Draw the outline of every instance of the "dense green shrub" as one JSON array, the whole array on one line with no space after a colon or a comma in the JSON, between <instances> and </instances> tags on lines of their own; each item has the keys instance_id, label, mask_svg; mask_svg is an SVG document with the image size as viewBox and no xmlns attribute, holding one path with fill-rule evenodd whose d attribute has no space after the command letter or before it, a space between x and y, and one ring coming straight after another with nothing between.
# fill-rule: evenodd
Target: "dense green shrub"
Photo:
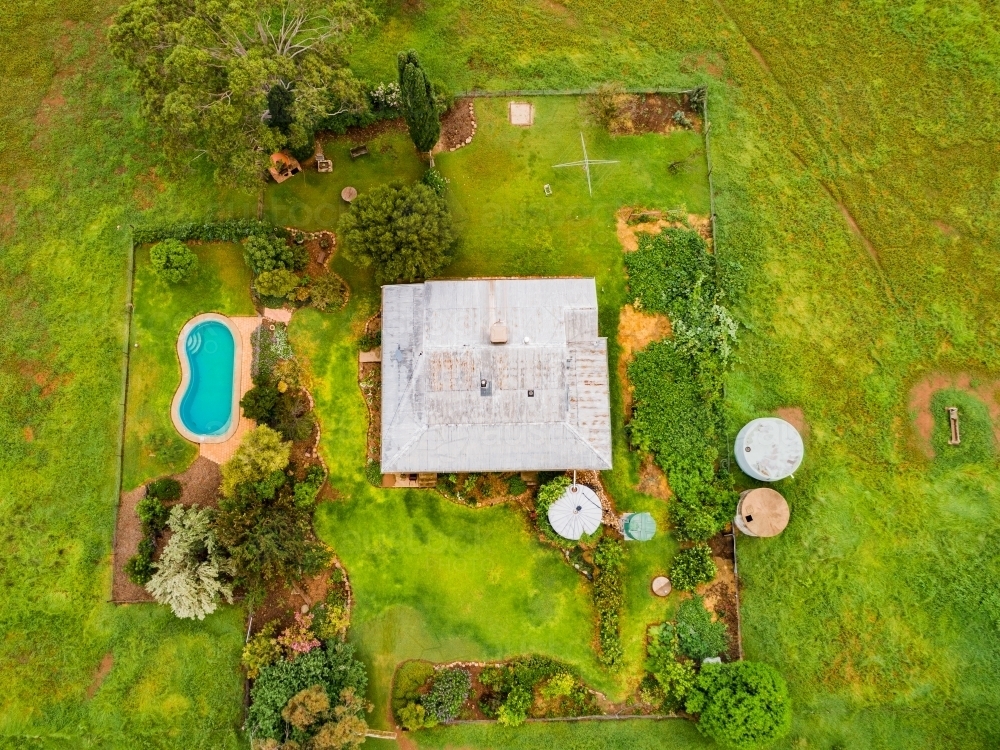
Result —
<instances>
[{"instance_id":1,"label":"dense green shrub","mask_svg":"<svg viewBox=\"0 0 1000 750\"><path fill-rule=\"evenodd\" d=\"M705 608L702 597L695 596L682 602L679 606L676 618L676 629L679 652L698 663L705 659L719 656L727 650L728 642L726 626L722 621L712 621L711 613Z\"/></svg>"},{"instance_id":2,"label":"dense green shrub","mask_svg":"<svg viewBox=\"0 0 1000 750\"><path fill-rule=\"evenodd\" d=\"M685 698L693 686L695 675L694 667L690 662L678 660L679 646L676 627L668 622L650 627L647 633L647 657L646 668L654 677L659 687L659 698L671 711L681 706ZM654 690L649 697L656 698Z\"/></svg>"},{"instance_id":3,"label":"dense green shrub","mask_svg":"<svg viewBox=\"0 0 1000 750\"><path fill-rule=\"evenodd\" d=\"M702 292L714 292L714 281L715 267L714 257L708 253L705 241L698 233L689 230L674 228L666 228L659 234L639 233L639 250L624 255L631 301L635 308L649 312L667 314L673 319L682 317L687 300L698 280L709 287Z\"/></svg>"},{"instance_id":4,"label":"dense green shrub","mask_svg":"<svg viewBox=\"0 0 1000 750\"><path fill-rule=\"evenodd\" d=\"M150 482L147 486L146 493L146 497L150 498L154 498L164 502L169 502L177 500L181 497L182 487L179 481L171 477L165 477Z\"/></svg>"},{"instance_id":5,"label":"dense green shrub","mask_svg":"<svg viewBox=\"0 0 1000 750\"><path fill-rule=\"evenodd\" d=\"M498 711L497 720L501 725L513 727L521 725L527 717L532 701L532 692L520 685L515 685Z\"/></svg>"},{"instance_id":6,"label":"dense green shrub","mask_svg":"<svg viewBox=\"0 0 1000 750\"><path fill-rule=\"evenodd\" d=\"M305 477L294 485L294 501L297 506L304 509L310 509L313 505L318 494L323 485L326 480L326 474L323 468L318 465L312 465L306 471Z\"/></svg>"},{"instance_id":7,"label":"dense green shrub","mask_svg":"<svg viewBox=\"0 0 1000 750\"><path fill-rule=\"evenodd\" d=\"M696 544L688 548L679 550L673 561L670 576L673 587L680 591L693 591L697 586L710 581L716 576L717 570L710 547L706 544Z\"/></svg>"},{"instance_id":8,"label":"dense green shrub","mask_svg":"<svg viewBox=\"0 0 1000 750\"><path fill-rule=\"evenodd\" d=\"M254 275L258 275L264 272L281 269L290 270L299 270L304 267L304 263L296 263L296 253L284 238L275 236L271 234L258 234L247 237L243 244L244 260Z\"/></svg>"},{"instance_id":9,"label":"dense green shrub","mask_svg":"<svg viewBox=\"0 0 1000 750\"><path fill-rule=\"evenodd\" d=\"M425 172L421 180L423 184L428 185L438 196L443 196L446 189L448 180L442 175L440 171L435 168L431 168Z\"/></svg>"},{"instance_id":10,"label":"dense green shrub","mask_svg":"<svg viewBox=\"0 0 1000 750\"><path fill-rule=\"evenodd\" d=\"M231 496L238 484L261 482L277 471L283 471L289 462L291 444L283 441L279 433L265 425L260 425L245 434L239 447L234 454L221 468L222 480L220 490L223 496Z\"/></svg>"},{"instance_id":11,"label":"dense green shrub","mask_svg":"<svg viewBox=\"0 0 1000 750\"><path fill-rule=\"evenodd\" d=\"M309 287L309 304L313 307L322 311L333 310L339 310L346 303L348 291L347 286L343 279L333 272L328 272L311 283Z\"/></svg>"},{"instance_id":12,"label":"dense green shrub","mask_svg":"<svg viewBox=\"0 0 1000 750\"><path fill-rule=\"evenodd\" d=\"M267 423L272 420L274 411L278 401L279 394L276 388L267 381L256 385L246 392L240 401L240 405L246 418L259 423Z\"/></svg>"},{"instance_id":13,"label":"dense green shrub","mask_svg":"<svg viewBox=\"0 0 1000 750\"><path fill-rule=\"evenodd\" d=\"M421 660L409 660L398 666L393 681L391 702L394 713L401 719L400 712L408 703L419 703L421 696L421 689L425 687L434 676L434 668L432 663Z\"/></svg>"},{"instance_id":14,"label":"dense green shrub","mask_svg":"<svg viewBox=\"0 0 1000 750\"><path fill-rule=\"evenodd\" d=\"M398 280L409 281L431 277L448 262L454 241L452 219L445 200L428 187L419 183L408 186L398 182L378 186L360 195L340 220L339 231L344 258L363 267L374 267L376 284L392 283Z\"/></svg>"},{"instance_id":15,"label":"dense green shrub","mask_svg":"<svg viewBox=\"0 0 1000 750\"><path fill-rule=\"evenodd\" d=\"M427 714L432 716L440 722L448 721L457 717L463 705L468 698L471 691L471 675L467 670L456 668L448 668L436 671L430 690L421 702L426 710Z\"/></svg>"},{"instance_id":16,"label":"dense green shrub","mask_svg":"<svg viewBox=\"0 0 1000 750\"><path fill-rule=\"evenodd\" d=\"M258 633L254 634L244 646L241 658L241 662L247 673L248 679L256 679L262 669L278 661L283 656L283 651L276 637L277 621L273 621L266 624Z\"/></svg>"},{"instance_id":17,"label":"dense green shrub","mask_svg":"<svg viewBox=\"0 0 1000 750\"><path fill-rule=\"evenodd\" d=\"M237 242L254 235L267 235L284 238L288 233L284 229L266 222L250 219L232 219L216 222L180 222L168 224L135 227L132 234L135 244L147 244L169 239L184 241L223 242Z\"/></svg>"},{"instance_id":18,"label":"dense green shrub","mask_svg":"<svg viewBox=\"0 0 1000 750\"><path fill-rule=\"evenodd\" d=\"M624 603L623 597L624 583L624 549L620 541L609 537L604 537L599 541L595 550L594 559L596 569L593 587L594 601L599 620L599 642L600 646L599 661L606 666L615 669L621 666L624 654L620 638L620 611Z\"/></svg>"},{"instance_id":19,"label":"dense green shrub","mask_svg":"<svg viewBox=\"0 0 1000 750\"><path fill-rule=\"evenodd\" d=\"M142 524L144 535L153 539L165 528L169 515L169 510L158 497L148 495L139 501L136 507L136 512Z\"/></svg>"},{"instance_id":20,"label":"dense green shrub","mask_svg":"<svg viewBox=\"0 0 1000 750\"><path fill-rule=\"evenodd\" d=\"M153 246L150 250L150 263L154 273L157 277L171 283L178 283L190 277L198 267L198 259L194 252L179 240L171 239L166 239Z\"/></svg>"},{"instance_id":21,"label":"dense green shrub","mask_svg":"<svg viewBox=\"0 0 1000 750\"><path fill-rule=\"evenodd\" d=\"M749 750L766 746L785 735L791 726L791 708L787 685L781 675L768 664L740 661L726 664L707 664L703 666L685 702L687 712L700 715L697 725L700 732L711 738L723 747L738 750Z\"/></svg>"},{"instance_id":22,"label":"dense green shrub","mask_svg":"<svg viewBox=\"0 0 1000 750\"><path fill-rule=\"evenodd\" d=\"M155 571L153 560L155 552L155 539L147 535L138 544L137 554L131 557L125 564L124 571L129 580L137 585L144 586L149 582Z\"/></svg>"},{"instance_id":23,"label":"dense green shrub","mask_svg":"<svg viewBox=\"0 0 1000 750\"><path fill-rule=\"evenodd\" d=\"M254 287L259 295L266 297L284 298L299 286L301 281L295 274L284 268L264 271L254 279Z\"/></svg>"},{"instance_id":24,"label":"dense green shrub","mask_svg":"<svg viewBox=\"0 0 1000 750\"><path fill-rule=\"evenodd\" d=\"M405 729L413 731L418 729L436 726L438 722L436 718L428 714L424 706L413 702L409 702L397 712L397 716L400 723Z\"/></svg>"},{"instance_id":25,"label":"dense green shrub","mask_svg":"<svg viewBox=\"0 0 1000 750\"><path fill-rule=\"evenodd\" d=\"M282 711L294 695L315 685L322 685L328 695L340 696L343 690L350 688L358 695L363 695L367 685L367 677L363 664L354 658L354 646L344 643L329 643L323 648L317 648L299 656L291 661L281 661L262 667L251 691L251 704L247 714L247 728L255 737L281 739L285 737L285 721L282 716Z\"/></svg>"},{"instance_id":26,"label":"dense green shrub","mask_svg":"<svg viewBox=\"0 0 1000 750\"><path fill-rule=\"evenodd\" d=\"M507 479L507 489L510 496L518 496L527 491L528 487L527 483L518 475L513 475Z\"/></svg>"},{"instance_id":27,"label":"dense green shrub","mask_svg":"<svg viewBox=\"0 0 1000 750\"><path fill-rule=\"evenodd\" d=\"M300 441L308 439L312 432L315 422L315 416L312 411L309 400L302 390L288 390L280 394L270 418L267 423L281 434L282 438L289 441Z\"/></svg>"}]
</instances>

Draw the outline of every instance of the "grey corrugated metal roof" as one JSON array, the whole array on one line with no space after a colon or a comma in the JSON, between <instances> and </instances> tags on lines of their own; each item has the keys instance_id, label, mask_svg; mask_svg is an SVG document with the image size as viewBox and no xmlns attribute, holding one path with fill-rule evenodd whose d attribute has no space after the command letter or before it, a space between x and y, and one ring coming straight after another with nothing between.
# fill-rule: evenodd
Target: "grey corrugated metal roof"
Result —
<instances>
[{"instance_id":1,"label":"grey corrugated metal roof","mask_svg":"<svg viewBox=\"0 0 1000 750\"><path fill-rule=\"evenodd\" d=\"M477 279L382 287L382 469L383 473L598 469L611 469L611 433L606 339L598 337L596 289L594 279ZM508 327L508 344L490 344L490 326L500 320Z\"/></svg>"}]
</instances>

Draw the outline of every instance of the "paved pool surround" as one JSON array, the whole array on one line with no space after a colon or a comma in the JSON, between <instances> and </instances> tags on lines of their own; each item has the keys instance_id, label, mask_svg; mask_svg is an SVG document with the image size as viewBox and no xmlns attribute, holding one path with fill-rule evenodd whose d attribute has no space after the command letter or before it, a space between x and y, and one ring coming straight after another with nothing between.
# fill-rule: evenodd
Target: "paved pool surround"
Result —
<instances>
[{"instance_id":1,"label":"paved pool surround","mask_svg":"<svg viewBox=\"0 0 1000 750\"><path fill-rule=\"evenodd\" d=\"M177 352L182 374L181 382L173 398L171 409L172 420L179 433L188 440L197 444L214 443L223 443L231 439L238 429L241 419L239 402L242 396L242 364L244 343L240 330L230 318L216 313L206 313L194 317L183 326L177 340ZM196 327L209 322L219 323L227 328L232 337L234 349L231 373L232 378L229 419L224 430L210 434L200 434L191 430L182 417L181 409L192 383L192 368L187 345L189 337Z\"/></svg>"}]
</instances>

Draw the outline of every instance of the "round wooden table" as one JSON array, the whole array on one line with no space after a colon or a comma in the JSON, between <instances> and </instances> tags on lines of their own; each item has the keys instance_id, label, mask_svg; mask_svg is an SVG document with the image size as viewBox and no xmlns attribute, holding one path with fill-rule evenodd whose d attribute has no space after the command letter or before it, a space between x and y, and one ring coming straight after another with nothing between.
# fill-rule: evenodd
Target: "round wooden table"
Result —
<instances>
[{"instance_id":1,"label":"round wooden table","mask_svg":"<svg viewBox=\"0 0 1000 750\"><path fill-rule=\"evenodd\" d=\"M658 576L652 580L652 590L654 594L660 597L666 597L671 593L672 587L670 579L664 576Z\"/></svg>"},{"instance_id":2,"label":"round wooden table","mask_svg":"<svg viewBox=\"0 0 1000 750\"><path fill-rule=\"evenodd\" d=\"M351 186L347 186L342 190L341 195L342 198L345 202L350 203L357 197L358 193L357 189Z\"/></svg>"}]
</instances>

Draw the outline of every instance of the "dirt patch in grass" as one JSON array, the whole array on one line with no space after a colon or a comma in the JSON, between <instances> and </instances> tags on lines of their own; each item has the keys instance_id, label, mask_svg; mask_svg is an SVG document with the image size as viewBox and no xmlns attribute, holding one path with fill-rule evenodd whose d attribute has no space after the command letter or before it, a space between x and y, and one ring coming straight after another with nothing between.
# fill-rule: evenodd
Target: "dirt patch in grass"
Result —
<instances>
[{"instance_id":1,"label":"dirt patch in grass","mask_svg":"<svg viewBox=\"0 0 1000 750\"><path fill-rule=\"evenodd\" d=\"M708 541L712 551L713 559L717 568L717 576L711 581L697 588L696 593L703 597L705 606L715 615L715 619L724 622L726 626L729 644L727 655L729 662L739 658L739 614L737 594L737 581L735 573L735 562L732 536L720 534Z\"/></svg>"},{"instance_id":2,"label":"dirt patch in grass","mask_svg":"<svg viewBox=\"0 0 1000 750\"><path fill-rule=\"evenodd\" d=\"M687 73L699 71L703 71L714 77L721 79L724 71L724 61L718 54L712 53L699 53L689 55L684 58L680 65L681 71Z\"/></svg>"},{"instance_id":3,"label":"dirt patch in grass","mask_svg":"<svg viewBox=\"0 0 1000 750\"><path fill-rule=\"evenodd\" d=\"M940 220L934 220L933 223L940 232L946 236L951 237L956 237L959 233L954 227Z\"/></svg>"},{"instance_id":4,"label":"dirt patch in grass","mask_svg":"<svg viewBox=\"0 0 1000 750\"><path fill-rule=\"evenodd\" d=\"M639 471L639 481L635 488L638 492L667 501L672 497L672 492L669 486L665 473L655 462L651 454L644 454Z\"/></svg>"},{"instance_id":5,"label":"dirt patch in grass","mask_svg":"<svg viewBox=\"0 0 1000 750\"><path fill-rule=\"evenodd\" d=\"M627 375L627 368L635 352L640 350L650 343L671 336L671 327L669 318L661 314L651 314L635 310L630 304L622 308L619 321L618 338L621 350L618 360L618 372L622 387L625 414L627 418L631 413L633 398L633 389Z\"/></svg>"},{"instance_id":6,"label":"dirt patch in grass","mask_svg":"<svg viewBox=\"0 0 1000 750\"><path fill-rule=\"evenodd\" d=\"M775 410L775 416L786 421L794 427L805 440L808 436L810 431L809 425L805 419L803 410L799 407L782 407Z\"/></svg>"},{"instance_id":7,"label":"dirt patch in grass","mask_svg":"<svg viewBox=\"0 0 1000 750\"><path fill-rule=\"evenodd\" d=\"M612 135L630 135L646 133L655 133L666 134L676 130L690 129L698 132L702 132L702 116L694 110L687 95L675 96L660 94L620 94L614 98L617 111L610 124L609 129ZM681 112L679 119L684 118L681 122L674 119ZM684 126L683 121L690 123L690 127Z\"/></svg>"},{"instance_id":8,"label":"dirt patch in grass","mask_svg":"<svg viewBox=\"0 0 1000 750\"><path fill-rule=\"evenodd\" d=\"M1000 384L1000 380L978 380L968 373L934 373L917 382L910 390L909 408L914 428L914 439L917 449L930 460L935 456L931 440L934 423L934 417L930 409L931 399L937 391L948 389L961 390L975 396L985 403L994 426L993 430L996 440L1000 443Z\"/></svg>"},{"instance_id":9,"label":"dirt patch in grass","mask_svg":"<svg viewBox=\"0 0 1000 750\"><path fill-rule=\"evenodd\" d=\"M639 249L639 233L660 234L665 227L670 227L694 230L704 238L711 248L712 242L710 217L693 214L688 214L683 221L675 218L662 211L632 207L622 207L616 214L616 234L624 252L633 252Z\"/></svg>"},{"instance_id":10,"label":"dirt patch in grass","mask_svg":"<svg viewBox=\"0 0 1000 750\"><path fill-rule=\"evenodd\" d=\"M86 692L86 696L87 700L92 699L97 692L112 669L114 663L113 652L108 652L103 657Z\"/></svg>"},{"instance_id":11,"label":"dirt patch in grass","mask_svg":"<svg viewBox=\"0 0 1000 750\"><path fill-rule=\"evenodd\" d=\"M453 150L467 144L465 143L474 136L477 126L474 111L474 100L470 98L464 98L456 101L443 117L441 123L441 136L436 151Z\"/></svg>"}]
</instances>

